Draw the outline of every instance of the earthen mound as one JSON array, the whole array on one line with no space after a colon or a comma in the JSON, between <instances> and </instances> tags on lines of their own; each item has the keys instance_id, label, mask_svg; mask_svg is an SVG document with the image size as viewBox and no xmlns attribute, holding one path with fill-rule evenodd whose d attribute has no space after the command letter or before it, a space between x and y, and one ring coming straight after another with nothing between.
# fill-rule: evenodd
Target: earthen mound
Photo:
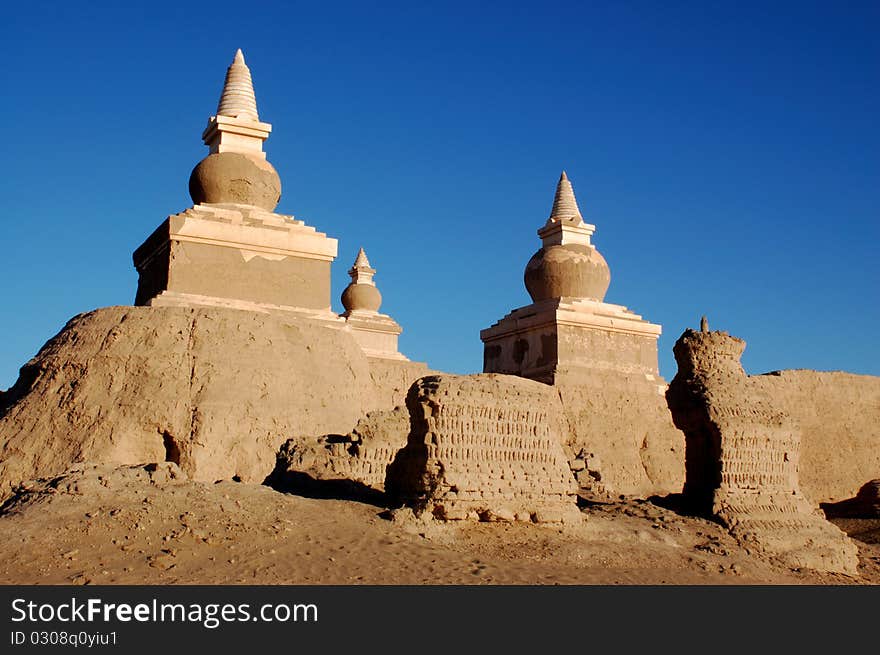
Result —
<instances>
[{"instance_id":1,"label":"earthen mound","mask_svg":"<svg viewBox=\"0 0 880 655\"><path fill-rule=\"evenodd\" d=\"M189 481L186 475L174 462L158 462L146 464L129 466L119 466L97 463L80 463L58 476L26 481L17 486L12 496L0 508L0 514L19 512L31 506L43 504L63 495L80 496L97 505L133 488L164 487L186 483Z\"/></svg>"},{"instance_id":2,"label":"earthen mound","mask_svg":"<svg viewBox=\"0 0 880 655\"><path fill-rule=\"evenodd\" d=\"M261 482L272 470L279 445L290 435L346 434L374 404L374 388L367 359L349 333L299 319L219 308L111 307L76 316L23 367L18 382L4 395L0 409L0 500L21 480L58 475L79 461L127 464L157 461L173 461L194 480L236 479Z\"/></svg>"}]
</instances>

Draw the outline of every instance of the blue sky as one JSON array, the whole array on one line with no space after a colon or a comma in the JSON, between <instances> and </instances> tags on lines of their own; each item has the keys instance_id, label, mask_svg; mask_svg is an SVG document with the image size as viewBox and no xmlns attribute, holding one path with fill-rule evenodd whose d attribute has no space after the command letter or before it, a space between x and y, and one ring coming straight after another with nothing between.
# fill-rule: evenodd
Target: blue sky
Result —
<instances>
[{"instance_id":1,"label":"blue sky","mask_svg":"<svg viewBox=\"0 0 880 655\"><path fill-rule=\"evenodd\" d=\"M725 329L749 342L743 364L752 373L788 367L880 374L880 266L877 259L880 201L880 3L617 2L495 3L208 3L18 3L5 9L0 31L3 141L0 182L4 202L0 286L0 389L13 384L19 367L73 315L102 306L132 303L137 281L130 254L164 217L191 205L186 186L191 169L206 153L199 135L216 106L226 67L240 46L253 73L261 117L275 126L265 147L283 182L280 209L339 239L339 256L333 267L334 309L358 247L366 247L389 313L402 324L401 349L412 358L451 372L478 372L483 361L479 331L528 301L521 272L539 243L535 232L547 217L560 169L567 169L586 219L598 226L593 240L610 264L613 279L607 297L662 325L660 372L669 380L676 372L670 349L681 332L707 313L712 329Z\"/></svg>"}]
</instances>

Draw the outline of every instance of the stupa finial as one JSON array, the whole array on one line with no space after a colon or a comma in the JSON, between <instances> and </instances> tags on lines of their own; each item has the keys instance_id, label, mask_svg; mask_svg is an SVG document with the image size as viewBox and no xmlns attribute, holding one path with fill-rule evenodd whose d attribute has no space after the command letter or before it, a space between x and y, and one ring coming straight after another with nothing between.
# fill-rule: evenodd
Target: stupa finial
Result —
<instances>
[{"instance_id":1,"label":"stupa finial","mask_svg":"<svg viewBox=\"0 0 880 655\"><path fill-rule=\"evenodd\" d=\"M250 71L246 64L242 50L238 48L231 64L228 68L216 115L211 116L202 137L212 154L228 152L232 152L254 156L266 160L263 144L270 134L272 125L260 121Z\"/></svg>"},{"instance_id":2,"label":"stupa finial","mask_svg":"<svg viewBox=\"0 0 880 655\"><path fill-rule=\"evenodd\" d=\"M563 170L559 179L550 216L548 222L570 221L579 222L584 222L581 214L570 182L565 171Z\"/></svg>"},{"instance_id":3,"label":"stupa finial","mask_svg":"<svg viewBox=\"0 0 880 655\"><path fill-rule=\"evenodd\" d=\"M249 118L255 121L259 121L257 106L251 74L245 62L242 50L238 49L235 54L232 64L228 67L223 90L218 104L217 115L231 117L240 117Z\"/></svg>"},{"instance_id":4,"label":"stupa finial","mask_svg":"<svg viewBox=\"0 0 880 655\"><path fill-rule=\"evenodd\" d=\"M361 247L354 263L353 269L364 268L371 268L370 263L363 247Z\"/></svg>"}]
</instances>

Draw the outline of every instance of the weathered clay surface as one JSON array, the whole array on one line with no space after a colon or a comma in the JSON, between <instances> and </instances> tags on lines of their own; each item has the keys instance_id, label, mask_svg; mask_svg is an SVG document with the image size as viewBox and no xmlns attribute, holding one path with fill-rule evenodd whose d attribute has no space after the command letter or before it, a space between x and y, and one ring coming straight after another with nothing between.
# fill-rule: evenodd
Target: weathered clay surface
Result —
<instances>
[{"instance_id":1,"label":"weathered clay surface","mask_svg":"<svg viewBox=\"0 0 880 655\"><path fill-rule=\"evenodd\" d=\"M125 464L173 460L193 479L209 481L232 478L260 482L271 472L279 445L291 435L346 434L368 410L384 406L376 399L394 394L375 389L368 361L349 334L300 320L221 308L109 307L75 317L23 367L18 382L5 394L0 412L0 498L6 496L12 486L25 479L57 475L75 463L87 460Z\"/></svg>"},{"instance_id":2,"label":"weathered clay surface","mask_svg":"<svg viewBox=\"0 0 880 655\"><path fill-rule=\"evenodd\" d=\"M281 195L281 182L278 174L272 165L267 161L258 157L235 152L223 152L209 155L199 162L192 171L189 183L190 194L195 204L204 203L232 203L253 205L272 212L279 202Z\"/></svg>"},{"instance_id":3,"label":"weathered clay surface","mask_svg":"<svg viewBox=\"0 0 880 655\"><path fill-rule=\"evenodd\" d=\"M743 543L786 561L790 566L855 574L858 566L857 547L836 527L827 521L801 492L798 481L800 430L774 400L766 378L746 376L739 361L746 343L723 332L697 332L688 329L673 347L679 369L666 394L675 424L684 431L686 440L686 476L684 492L697 509L715 516Z\"/></svg>"},{"instance_id":4,"label":"weathered clay surface","mask_svg":"<svg viewBox=\"0 0 880 655\"><path fill-rule=\"evenodd\" d=\"M439 372L431 370L425 363L420 362L368 357L369 368L374 390L375 400L372 406L379 409L392 409L398 405L402 405L411 386L418 378ZM405 436L399 447L405 445Z\"/></svg>"},{"instance_id":5,"label":"weathered clay surface","mask_svg":"<svg viewBox=\"0 0 880 655\"><path fill-rule=\"evenodd\" d=\"M834 502L853 497L863 484L880 476L880 377L836 372L822 372L807 370L784 370L761 376L777 404L799 423L802 432L801 449L800 483L805 493L816 502Z\"/></svg>"},{"instance_id":6,"label":"weathered clay surface","mask_svg":"<svg viewBox=\"0 0 880 655\"><path fill-rule=\"evenodd\" d=\"M386 490L391 498L411 506L419 513L427 513L442 519L518 520L540 522L555 522L579 519L575 495L576 487L562 445L562 415L557 393L547 385L510 376L484 374L469 376L427 376L414 383L406 398L411 422L407 445L388 468Z\"/></svg>"},{"instance_id":7,"label":"weathered clay surface","mask_svg":"<svg viewBox=\"0 0 880 655\"><path fill-rule=\"evenodd\" d=\"M351 445L350 452L354 461L353 479L377 489L384 489L387 467L393 460L399 450L406 444L410 426L410 417L406 406L399 406L392 410L371 412L357 424L350 434Z\"/></svg>"},{"instance_id":8,"label":"weathered clay surface","mask_svg":"<svg viewBox=\"0 0 880 655\"><path fill-rule=\"evenodd\" d=\"M142 487L164 487L187 483L189 478L174 462L162 462L125 466L90 462L77 464L59 475L47 478L23 481L15 490L15 495L2 505L2 514L19 511L28 506L42 504L59 495L68 495L81 496L96 504L111 499L122 489L133 486Z\"/></svg>"},{"instance_id":9,"label":"weathered clay surface","mask_svg":"<svg viewBox=\"0 0 880 655\"><path fill-rule=\"evenodd\" d=\"M557 374L556 381L570 428L570 445L576 454L583 449L600 457L602 464L602 481L612 492L639 496L680 492L684 479L684 436L674 426L663 395L654 392L654 385L646 384L641 376L570 371ZM760 382L775 406L781 408L801 429L799 481L804 494L814 502L831 503L853 498L865 483L880 476L880 377L844 373L804 370L786 370L749 378Z\"/></svg>"},{"instance_id":10,"label":"weathered clay surface","mask_svg":"<svg viewBox=\"0 0 880 655\"><path fill-rule=\"evenodd\" d=\"M578 473L578 480L583 491L645 496L680 492L684 481L684 436L674 425L658 384L647 381L643 375L624 375L614 371L584 371L575 369L557 374L554 388L558 391L568 426L566 443L573 454L592 454L590 472Z\"/></svg>"},{"instance_id":11,"label":"weathered clay surface","mask_svg":"<svg viewBox=\"0 0 880 655\"><path fill-rule=\"evenodd\" d=\"M534 302L553 298L568 297L596 299L602 301L610 284L610 270L604 258L595 247L573 244L543 247L536 252L529 261L524 272L524 283Z\"/></svg>"},{"instance_id":12,"label":"weathered clay surface","mask_svg":"<svg viewBox=\"0 0 880 655\"><path fill-rule=\"evenodd\" d=\"M392 410L379 410L368 413L348 435L324 435L315 439L291 439L284 443L279 451L275 468L268 483L281 489L320 492L318 481L347 481L358 483L377 491L383 491L387 467L401 448L406 444L410 424L409 413L405 407L400 406Z\"/></svg>"},{"instance_id":13,"label":"weathered clay surface","mask_svg":"<svg viewBox=\"0 0 880 655\"><path fill-rule=\"evenodd\" d=\"M354 308L376 312L381 305L382 299L381 293L375 285L360 284L352 283L344 290L341 300L346 311L350 311Z\"/></svg>"}]
</instances>

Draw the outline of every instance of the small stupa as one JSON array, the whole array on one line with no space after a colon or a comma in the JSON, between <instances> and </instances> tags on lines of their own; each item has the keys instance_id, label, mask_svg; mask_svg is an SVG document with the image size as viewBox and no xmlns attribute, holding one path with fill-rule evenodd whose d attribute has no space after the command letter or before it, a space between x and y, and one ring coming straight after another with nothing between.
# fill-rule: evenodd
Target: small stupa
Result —
<instances>
[{"instance_id":1,"label":"small stupa","mask_svg":"<svg viewBox=\"0 0 880 655\"><path fill-rule=\"evenodd\" d=\"M596 227L584 220L567 173L563 171L559 179L550 215L538 232L542 245L529 261L524 272L524 281L533 303L517 309L480 333L484 346L484 372L513 374L553 384L561 373L597 370L627 374L643 374L652 383L659 378L657 344L662 326L649 323L623 306L603 302L610 283L610 270L605 259L590 241Z\"/></svg>"},{"instance_id":2,"label":"small stupa","mask_svg":"<svg viewBox=\"0 0 880 655\"><path fill-rule=\"evenodd\" d=\"M282 192L279 175L267 160L263 146L273 127L260 120L251 73L239 48L228 68L216 114L210 117L202 138L210 153L194 167L188 184L194 206L165 220L132 255L139 277L135 305L211 305L270 312L293 312L338 323L342 320L331 311L330 265L337 255L337 241L291 216L274 213Z\"/></svg>"},{"instance_id":3,"label":"small stupa","mask_svg":"<svg viewBox=\"0 0 880 655\"><path fill-rule=\"evenodd\" d=\"M398 350L398 338L402 330L399 324L387 315L379 313L383 297L374 283L375 270L371 266L364 249L360 248L352 268L348 271L351 281L342 294L341 298L345 311L342 315L363 351L370 357L408 361Z\"/></svg>"}]
</instances>

